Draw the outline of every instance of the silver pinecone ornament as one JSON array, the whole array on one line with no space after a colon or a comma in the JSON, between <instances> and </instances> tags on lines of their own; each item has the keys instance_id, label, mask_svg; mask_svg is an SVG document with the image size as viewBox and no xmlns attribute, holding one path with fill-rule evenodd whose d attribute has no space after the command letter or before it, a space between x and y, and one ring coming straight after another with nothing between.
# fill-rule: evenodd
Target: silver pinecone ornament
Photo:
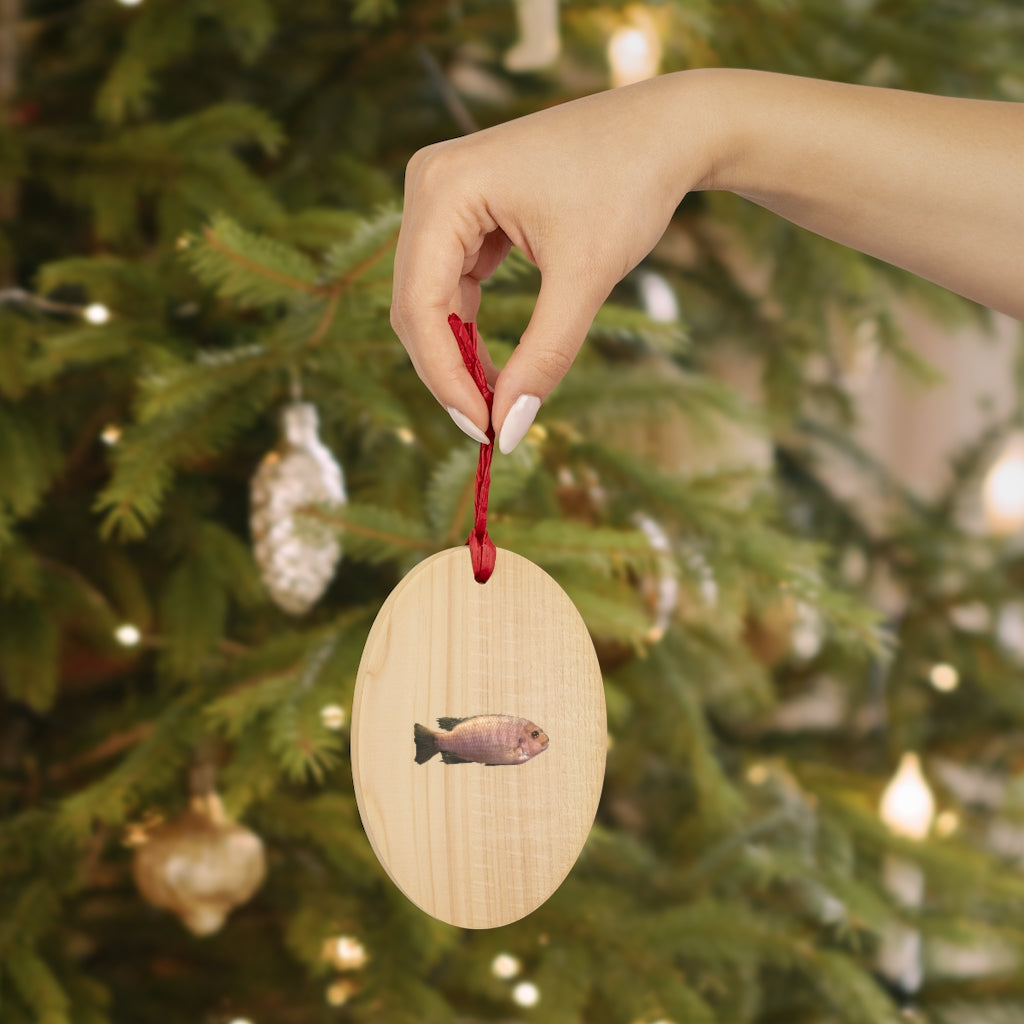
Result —
<instances>
[{"instance_id":1,"label":"silver pinecone ornament","mask_svg":"<svg viewBox=\"0 0 1024 1024\"><path fill-rule=\"evenodd\" d=\"M251 481L251 525L255 557L263 580L274 602L283 610L294 615L304 614L317 601L329 584L342 553L336 531L308 516L296 516L297 509L316 504L342 505L347 501L342 469L318 436L318 416L315 406L308 402L293 401L282 412L283 437L278 447L263 459Z\"/></svg>"}]
</instances>

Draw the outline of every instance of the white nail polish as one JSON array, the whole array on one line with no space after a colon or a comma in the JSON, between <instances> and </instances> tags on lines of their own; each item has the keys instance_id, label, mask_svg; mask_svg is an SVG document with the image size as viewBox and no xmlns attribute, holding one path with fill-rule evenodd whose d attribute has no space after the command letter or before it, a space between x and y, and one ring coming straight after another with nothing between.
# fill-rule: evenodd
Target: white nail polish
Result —
<instances>
[{"instance_id":1,"label":"white nail polish","mask_svg":"<svg viewBox=\"0 0 1024 1024\"><path fill-rule=\"evenodd\" d=\"M481 444L488 444L489 440L484 432L464 414L458 410L452 407L447 407L447 411L457 426L467 435L475 441Z\"/></svg>"},{"instance_id":2,"label":"white nail polish","mask_svg":"<svg viewBox=\"0 0 1024 1024\"><path fill-rule=\"evenodd\" d=\"M532 425L541 404L540 397L533 395L524 394L518 397L510 409L502 426L499 438L499 449L503 454L507 454L514 450Z\"/></svg>"}]
</instances>

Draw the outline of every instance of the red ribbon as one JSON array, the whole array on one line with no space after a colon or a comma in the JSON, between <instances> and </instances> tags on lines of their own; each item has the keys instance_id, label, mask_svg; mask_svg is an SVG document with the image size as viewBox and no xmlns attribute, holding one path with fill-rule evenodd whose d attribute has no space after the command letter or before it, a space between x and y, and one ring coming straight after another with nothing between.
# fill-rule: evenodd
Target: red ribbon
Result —
<instances>
[{"instance_id":1,"label":"red ribbon","mask_svg":"<svg viewBox=\"0 0 1024 1024\"><path fill-rule=\"evenodd\" d=\"M475 483L474 512L474 524L467 541L471 554L475 580L479 583L485 583L493 573L496 557L496 548L487 533L487 512L490 481L490 472L494 443L494 431L489 419L486 433L489 443L481 444ZM464 322L454 313L449 316L448 321L456 340L466 366L486 403L489 414L492 406L493 393L488 385L478 351L479 338L476 323Z\"/></svg>"}]
</instances>

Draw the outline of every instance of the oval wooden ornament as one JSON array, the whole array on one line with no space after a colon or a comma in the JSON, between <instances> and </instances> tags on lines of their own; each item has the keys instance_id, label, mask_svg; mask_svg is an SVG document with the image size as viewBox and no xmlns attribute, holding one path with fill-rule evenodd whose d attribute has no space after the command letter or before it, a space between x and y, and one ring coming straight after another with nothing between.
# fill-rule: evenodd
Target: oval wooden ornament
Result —
<instances>
[{"instance_id":1,"label":"oval wooden ornament","mask_svg":"<svg viewBox=\"0 0 1024 1024\"><path fill-rule=\"evenodd\" d=\"M594 646L578 611L555 581L531 561L499 548L493 573L484 585L475 581L468 547L439 552L415 567L388 597L371 628L358 671L352 717L352 762L356 799L364 828L377 857L393 881L413 903L440 920L469 929L504 926L532 912L558 888L578 857L593 823L603 783L607 741L604 690ZM522 762L493 764L454 760L468 751L483 762L494 758L460 745L452 719L502 715L496 735L519 717L537 725L532 751L548 736L548 746ZM430 729L451 751L417 764L416 724ZM472 730L492 723L479 720L460 727Z\"/></svg>"}]
</instances>

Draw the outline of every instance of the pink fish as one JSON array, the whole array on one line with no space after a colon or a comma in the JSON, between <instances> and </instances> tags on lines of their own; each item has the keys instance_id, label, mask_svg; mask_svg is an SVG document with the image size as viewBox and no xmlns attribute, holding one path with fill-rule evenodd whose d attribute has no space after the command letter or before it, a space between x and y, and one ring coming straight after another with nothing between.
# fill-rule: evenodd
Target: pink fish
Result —
<instances>
[{"instance_id":1,"label":"pink fish","mask_svg":"<svg viewBox=\"0 0 1024 1024\"><path fill-rule=\"evenodd\" d=\"M523 763L547 749L550 739L537 725L523 718L503 715L482 715L465 718L443 717L437 720L441 730L433 730L419 723L414 724L415 762L421 765L438 753L447 764L472 762L487 765L514 765Z\"/></svg>"}]
</instances>

